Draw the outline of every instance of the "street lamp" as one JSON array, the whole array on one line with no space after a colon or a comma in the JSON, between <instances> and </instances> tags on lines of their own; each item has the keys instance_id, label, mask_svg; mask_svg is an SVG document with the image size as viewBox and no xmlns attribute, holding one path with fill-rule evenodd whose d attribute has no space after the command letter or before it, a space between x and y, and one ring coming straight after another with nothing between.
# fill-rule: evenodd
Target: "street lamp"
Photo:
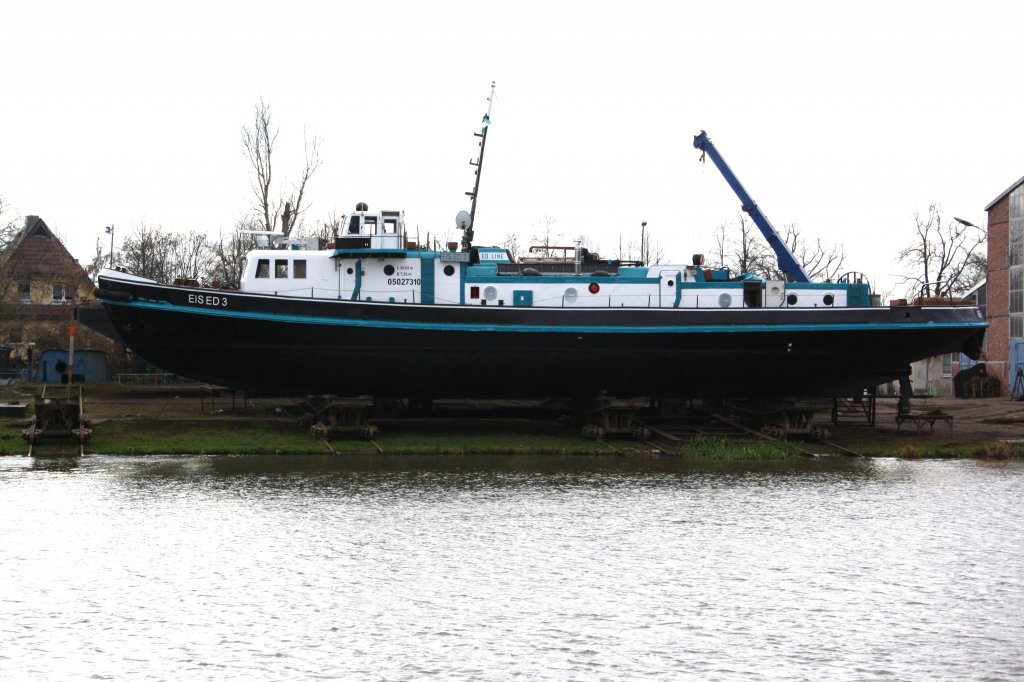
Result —
<instances>
[{"instance_id":1,"label":"street lamp","mask_svg":"<svg viewBox=\"0 0 1024 682\"><path fill-rule=\"evenodd\" d=\"M646 266L645 247L645 230L647 223L646 221L642 221L641 228L641 232L640 255L641 265Z\"/></svg>"},{"instance_id":2,"label":"street lamp","mask_svg":"<svg viewBox=\"0 0 1024 682\"><path fill-rule=\"evenodd\" d=\"M105 227L106 233L110 235L111 239L110 254L110 268L113 269L114 267L114 225Z\"/></svg>"}]
</instances>

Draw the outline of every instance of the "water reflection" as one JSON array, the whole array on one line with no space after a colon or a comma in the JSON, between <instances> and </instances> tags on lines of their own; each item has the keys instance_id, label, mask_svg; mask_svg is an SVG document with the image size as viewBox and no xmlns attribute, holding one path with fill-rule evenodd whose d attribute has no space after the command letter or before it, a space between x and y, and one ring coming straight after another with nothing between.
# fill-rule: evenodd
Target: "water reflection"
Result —
<instances>
[{"instance_id":1,"label":"water reflection","mask_svg":"<svg viewBox=\"0 0 1024 682\"><path fill-rule=\"evenodd\" d=\"M271 679L323 677L341 679L506 679L734 677L836 678L1007 677L1021 676L1024 534L1018 521L1024 465L1003 463L833 459L740 463L606 457L87 457L72 464L0 460L1 538L0 678L65 679L69 677Z\"/></svg>"}]
</instances>

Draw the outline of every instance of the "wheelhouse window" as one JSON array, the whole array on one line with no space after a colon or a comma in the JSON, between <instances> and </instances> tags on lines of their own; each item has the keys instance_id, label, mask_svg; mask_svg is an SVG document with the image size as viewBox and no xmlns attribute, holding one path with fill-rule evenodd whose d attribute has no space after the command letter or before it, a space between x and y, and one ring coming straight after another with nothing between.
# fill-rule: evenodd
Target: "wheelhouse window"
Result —
<instances>
[{"instance_id":1,"label":"wheelhouse window","mask_svg":"<svg viewBox=\"0 0 1024 682\"><path fill-rule=\"evenodd\" d=\"M298 259L293 262L293 277L297 279L306 279L306 260L302 259Z\"/></svg>"},{"instance_id":2,"label":"wheelhouse window","mask_svg":"<svg viewBox=\"0 0 1024 682\"><path fill-rule=\"evenodd\" d=\"M284 259L275 259L275 278L288 278L288 260Z\"/></svg>"},{"instance_id":3,"label":"wheelhouse window","mask_svg":"<svg viewBox=\"0 0 1024 682\"><path fill-rule=\"evenodd\" d=\"M270 274L270 263L269 259L258 259L257 263L256 274L256 278L269 278Z\"/></svg>"}]
</instances>

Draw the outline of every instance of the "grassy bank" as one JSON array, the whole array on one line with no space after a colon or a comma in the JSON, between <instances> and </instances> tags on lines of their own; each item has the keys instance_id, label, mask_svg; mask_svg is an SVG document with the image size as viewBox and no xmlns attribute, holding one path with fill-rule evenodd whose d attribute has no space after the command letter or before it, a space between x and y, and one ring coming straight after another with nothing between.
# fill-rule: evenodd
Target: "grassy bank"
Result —
<instances>
[{"instance_id":1,"label":"grassy bank","mask_svg":"<svg viewBox=\"0 0 1024 682\"><path fill-rule=\"evenodd\" d=\"M389 455L609 455L639 456L664 455L705 460L782 460L802 457L809 453L830 454L827 446L818 443L731 439L717 436L701 436L685 444L663 445L659 452L647 443L629 439L595 440L581 436L579 431L544 422L488 421L447 422L443 424L385 425L376 441L345 437L333 438L327 443L318 440L293 420L253 419L227 420L130 418L98 422L86 447L86 454L125 455L321 455L328 453L383 453ZM843 443L850 451L868 457L935 458L1020 458L1024 452L1021 444L983 437L895 434L871 430ZM23 426L13 420L0 421L0 455L25 455L29 447L20 434ZM43 440L40 447L70 445L70 441Z\"/></svg>"}]
</instances>

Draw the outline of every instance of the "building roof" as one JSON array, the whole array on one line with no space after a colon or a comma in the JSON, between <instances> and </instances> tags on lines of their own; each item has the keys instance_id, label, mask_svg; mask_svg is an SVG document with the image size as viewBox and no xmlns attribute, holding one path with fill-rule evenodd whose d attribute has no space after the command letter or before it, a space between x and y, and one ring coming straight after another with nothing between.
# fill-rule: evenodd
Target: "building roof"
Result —
<instances>
[{"instance_id":1,"label":"building roof","mask_svg":"<svg viewBox=\"0 0 1024 682\"><path fill-rule=\"evenodd\" d=\"M25 221L25 226L0 254L0 270L8 269L13 275L36 273L56 274L62 272L88 280L88 275L83 267L70 253L59 239L39 216L29 215ZM40 236L45 239L33 239Z\"/></svg>"},{"instance_id":2,"label":"building roof","mask_svg":"<svg viewBox=\"0 0 1024 682\"><path fill-rule=\"evenodd\" d=\"M973 286L961 296L962 299L966 299L974 295L981 289L986 286L987 282L987 278L981 280Z\"/></svg>"},{"instance_id":3,"label":"building roof","mask_svg":"<svg viewBox=\"0 0 1024 682\"><path fill-rule=\"evenodd\" d=\"M1021 177L1007 188L1006 190L1001 193L987 205L986 205L984 210L988 212L991 208L1024 182L1024 177Z\"/></svg>"}]
</instances>

